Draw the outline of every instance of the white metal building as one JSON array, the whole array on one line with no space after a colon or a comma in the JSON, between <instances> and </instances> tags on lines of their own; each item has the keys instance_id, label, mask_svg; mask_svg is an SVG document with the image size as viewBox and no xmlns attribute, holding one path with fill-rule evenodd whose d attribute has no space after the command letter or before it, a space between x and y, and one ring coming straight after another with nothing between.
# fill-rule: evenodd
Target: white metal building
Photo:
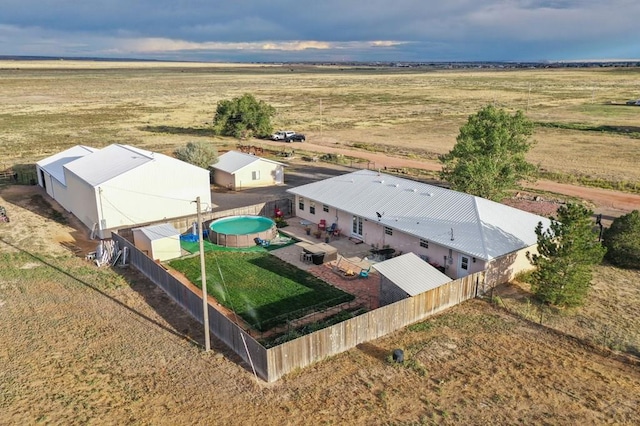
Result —
<instances>
[{"instance_id":1,"label":"white metal building","mask_svg":"<svg viewBox=\"0 0 640 426\"><path fill-rule=\"evenodd\" d=\"M437 268L443 269L446 275L454 279L488 269L487 283L494 284L507 281L520 271L532 268L526 257L526 251L535 252L537 245L535 229L539 221L548 228L549 219L475 196L407 179L368 170L362 170L294 188L287 190L295 195L296 216L316 224L323 218L328 224L335 222L346 236L380 248L388 246L399 252L413 252Z\"/></svg>"},{"instance_id":2,"label":"white metal building","mask_svg":"<svg viewBox=\"0 0 640 426\"><path fill-rule=\"evenodd\" d=\"M396 302L400 300L420 294L438 287L453 280L423 260L413 253L405 253L403 255L374 264L373 268L377 270L381 275L380 286L380 305L382 306Z\"/></svg>"},{"instance_id":3,"label":"white metal building","mask_svg":"<svg viewBox=\"0 0 640 426\"><path fill-rule=\"evenodd\" d=\"M234 190L283 184L284 182L284 164L279 162L248 154L243 153L236 151L230 151L219 156L218 162L210 166L214 172L214 184Z\"/></svg>"},{"instance_id":4,"label":"white metal building","mask_svg":"<svg viewBox=\"0 0 640 426\"><path fill-rule=\"evenodd\" d=\"M196 211L195 201L198 196L205 207L211 206L211 196L209 180L209 171L167 156L126 145L114 144L99 150L78 146L37 162L39 184L45 188L48 194L74 215L100 238L107 238L112 230L172 218L193 215Z\"/></svg>"},{"instance_id":5,"label":"white metal building","mask_svg":"<svg viewBox=\"0 0 640 426\"><path fill-rule=\"evenodd\" d=\"M164 261L177 258L181 256L180 236L180 232L174 228L171 224L159 224L146 227L133 229L134 245L148 256L155 260Z\"/></svg>"}]
</instances>

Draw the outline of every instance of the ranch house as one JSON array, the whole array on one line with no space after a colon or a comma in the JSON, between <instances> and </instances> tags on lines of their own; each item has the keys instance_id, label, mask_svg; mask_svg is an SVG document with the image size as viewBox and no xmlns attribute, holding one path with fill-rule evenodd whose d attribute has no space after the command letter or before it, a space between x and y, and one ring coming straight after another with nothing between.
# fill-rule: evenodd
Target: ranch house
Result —
<instances>
[{"instance_id":1,"label":"ranch house","mask_svg":"<svg viewBox=\"0 0 640 426\"><path fill-rule=\"evenodd\" d=\"M80 146L76 146L37 162L38 184L65 209L73 214L99 238L109 238L112 230L172 218L193 215L196 210L194 202L199 195L203 204L211 206L211 199L209 171L167 156L126 145L114 144L101 149Z\"/></svg>"},{"instance_id":2,"label":"ranch house","mask_svg":"<svg viewBox=\"0 0 640 426\"><path fill-rule=\"evenodd\" d=\"M489 287L507 281L519 272L532 268L525 253L536 251L537 239L534 231L538 223L549 226L549 219L475 196L370 170L362 170L293 188L287 191L295 195L295 215L306 221L328 227L332 226L355 243L363 243L373 247L395 249L395 255L412 252L454 280L476 272L487 270L486 282Z\"/></svg>"}]
</instances>

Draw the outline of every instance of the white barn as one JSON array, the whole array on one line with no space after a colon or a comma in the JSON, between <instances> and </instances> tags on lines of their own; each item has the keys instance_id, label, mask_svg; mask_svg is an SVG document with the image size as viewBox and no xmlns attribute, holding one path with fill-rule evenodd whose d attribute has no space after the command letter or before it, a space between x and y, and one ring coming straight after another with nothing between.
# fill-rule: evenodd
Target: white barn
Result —
<instances>
[{"instance_id":1,"label":"white barn","mask_svg":"<svg viewBox=\"0 0 640 426\"><path fill-rule=\"evenodd\" d=\"M219 156L218 162L210 166L213 170L214 183L219 186L235 190L284 184L284 164L279 162L248 154L243 153L236 151L230 151Z\"/></svg>"},{"instance_id":2,"label":"white barn","mask_svg":"<svg viewBox=\"0 0 640 426\"><path fill-rule=\"evenodd\" d=\"M108 238L111 230L173 218L192 215L197 211L194 202L199 195L204 206L212 206L209 179L209 171L167 156L126 145L115 144L101 149L77 146L37 162L38 182L54 200L74 215L100 238Z\"/></svg>"},{"instance_id":3,"label":"white barn","mask_svg":"<svg viewBox=\"0 0 640 426\"><path fill-rule=\"evenodd\" d=\"M548 228L549 219L475 196L411 180L367 170L362 170L293 188L287 191L295 195L296 216L313 223L318 223L323 219L327 224L336 223L341 232L350 238L381 248L387 246L403 253L412 252L442 271L451 278L456 279L479 271L488 270L486 282L490 285L508 281L518 272L532 268L526 257L527 252L535 252L537 247L536 227L539 221Z\"/></svg>"}]
</instances>

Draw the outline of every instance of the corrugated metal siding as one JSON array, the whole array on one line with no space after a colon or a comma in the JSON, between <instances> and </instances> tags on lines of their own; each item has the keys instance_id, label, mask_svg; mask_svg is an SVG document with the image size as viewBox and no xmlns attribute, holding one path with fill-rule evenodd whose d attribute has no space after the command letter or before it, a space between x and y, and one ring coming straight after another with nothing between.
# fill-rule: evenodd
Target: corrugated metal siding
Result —
<instances>
[{"instance_id":1,"label":"corrugated metal siding","mask_svg":"<svg viewBox=\"0 0 640 426\"><path fill-rule=\"evenodd\" d=\"M406 254L375 264L372 266L410 296L414 296L437 287L451 281L451 278L436 269L413 253L406 253Z\"/></svg>"},{"instance_id":2,"label":"corrugated metal siding","mask_svg":"<svg viewBox=\"0 0 640 426\"><path fill-rule=\"evenodd\" d=\"M80 145L78 145L53 155L37 162L36 165L54 178L59 182L64 185L66 184L63 167L67 164L72 162L97 151L97 149Z\"/></svg>"},{"instance_id":3,"label":"corrugated metal siding","mask_svg":"<svg viewBox=\"0 0 640 426\"><path fill-rule=\"evenodd\" d=\"M147 239L151 241L164 238L171 237L175 237L180 235L179 231L169 223L163 223L165 224L160 224L148 226L140 228L134 229L134 232L138 231L144 235L145 235Z\"/></svg>"},{"instance_id":4,"label":"corrugated metal siding","mask_svg":"<svg viewBox=\"0 0 640 426\"><path fill-rule=\"evenodd\" d=\"M253 155L243 153L236 151L230 151L219 156L217 163L211 165L211 168L233 174L236 173L245 167L256 162L264 162L273 165L278 165L282 166L284 164L278 162Z\"/></svg>"},{"instance_id":5,"label":"corrugated metal siding","mask_svg":"<svg viewBox=\"0 0 640 426\"><path fill-rule=\"evenodd\" d=\"M161 157L153 161L149 161L123 175L118 176L99 186L106 228L110 228L147 223L163 219L191 215L196 211L195 200L199 195L204 209L212 205L208 171L177 160L165 161Z\"/></svg>"},{"instance_id":6,"label":"corrugated metal siding","mask_svg":"<svg viewBox=\"0 0 640 426\"><path fill-rule=\"evenodd\" d=\"M470 195L410 180L366 170L362 170L290 189L290 193L360 216L369 220L436 243L476 258L487 260L518 250L529 245L538 221L548 224L548 219L504 205ZM377 213L383 216L379 219Z\"/></svg>"},{"instance_id":7,"label":"corrugated metal siding","mask_svg":"<svg viewBox=\"0 0 640 426\"><path fill-rule=\"evenodd\" d=\"M124 145L114 144L86 156L66 165L66 169L88 183L93 186L97 186L153 160L155 154L151 152L146 152Z\"/></svg>"}]
</instances>

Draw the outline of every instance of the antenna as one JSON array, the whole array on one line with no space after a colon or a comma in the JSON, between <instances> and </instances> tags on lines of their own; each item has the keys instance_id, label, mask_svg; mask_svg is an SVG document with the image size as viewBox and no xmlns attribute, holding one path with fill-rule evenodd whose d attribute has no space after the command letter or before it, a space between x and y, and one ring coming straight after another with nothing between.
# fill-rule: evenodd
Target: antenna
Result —
<instances>
[{"instance_id":1,"label":"antenna","mask_svg":"<svg viewBox=\"0 0 640 426\"><path fill-rule=\"evenodd\" d=\"M453 241L454 241L454 231L452 227L451 230L451 236L450 240Z\"/></svg>"}]
</instances>

